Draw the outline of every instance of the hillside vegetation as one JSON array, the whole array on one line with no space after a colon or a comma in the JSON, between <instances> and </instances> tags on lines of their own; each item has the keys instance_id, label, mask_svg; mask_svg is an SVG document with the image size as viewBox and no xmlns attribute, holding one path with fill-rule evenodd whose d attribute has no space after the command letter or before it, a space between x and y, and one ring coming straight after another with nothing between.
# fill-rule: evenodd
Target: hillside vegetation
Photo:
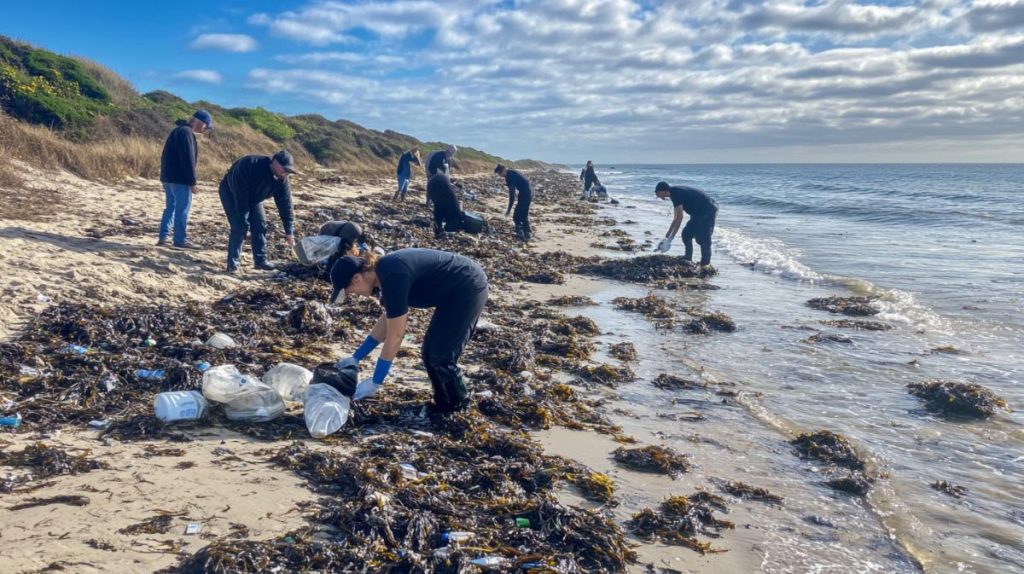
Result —
<instances>
[{"instance_id":1,"label":"hillside vegetation","mask_svg":"<svg viewBox=\"0 0 1024 574\"><path fill-rule=\"evenodd\" d=\"M418 146L423 154L448 144L440 142L424 142L397 132L371 130L345 120L332 121L318 115L287 116L261 108L226 108L207 101L189 102L162 90L140 95L129 82L95 62L56 54L0 35L0 185L11 185L18 180L7 159L13 157L41 167L65 169L89 179L114 179L132 176L158 178L163 141L176 120L189 117L196 108L203 107L213 114L215 130L200 143L200 178L213 181L220 177L234 159L250 153L269 154L283 148L293 152L300 167L309 170L315 164L348 175L392 174L398 158L408 148ZM456 166L462 171L484 171L503 159L454 143L460 147ZM540 162L518 162L522 167L539 167Z\"/></svg>"}]
</instances>

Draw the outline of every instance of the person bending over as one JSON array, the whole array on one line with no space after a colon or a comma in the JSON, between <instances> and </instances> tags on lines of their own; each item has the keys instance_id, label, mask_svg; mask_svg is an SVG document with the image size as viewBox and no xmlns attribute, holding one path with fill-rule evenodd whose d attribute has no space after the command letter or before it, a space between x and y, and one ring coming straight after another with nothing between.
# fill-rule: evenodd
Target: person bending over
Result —
<instances>
[{"instance_id":1,"label":"person bending over","mask_svg":"<svg viewBox=\"0 0 1024 574\"><path fill-rule=\"evenodd\" d=\"M684 259L692 261L694 238L701 247L701 265L709 265L711 258L711 240L714 230L718 207L714 199L701 190L685 186L671 186L665 181L656 184L655 193L661 199L671 199L674 207L674 218L665 237L658 245L657 250L663 253L668 251L683 219L684 212L690 215L690 219L682 230L682 238L685 248Z\"/></svg>"},{"instance_id":2,"label":"person bending over","mask_svg":"<svg viewBox=\"0 0 1024 574\"><path fill-rule=\"evenodd\" d=\"M433 204L434 229L435 238L441 237L444 232L456 232L463 229L463 213L456 195L456 191L447 174L439 173L429 179L427 187L427 201Z\"/></svg>"},{"instance_id":3,"label":"person bending over","mask_svg":"<svg viewBox=\"0 0 1024 574\"><path fill-rule=\"evenodd\" d=\"M408 248L395 251L379 259L371 252L365 257L344 256L336 262L331 271L333 290L330 302L337 304L354 295L369 296L379 293L384 310L365 340L353 355L338 362L339 367L358 363L379 345L383 343L372 377L358 383L353 399L360 400L373 396L385 381L403 340L410 308L433 308L434 312L424 338L421 353L423 364L433 388L435 411L449 413L463 409L469 403L468 392L458 361L475 328L488 297L488 280L480 265L465 256L431 249Z\"/></svg>"},{"instance_id":4,"label":"person bending over","mask_svg":"<svg viewBox=\"0 0 1024 574\"><path fill-rule=\"evenodd\" d=\"M509 191L509 199L506 216L515 208L513 216L517 238L523 241L529 241L531 237L531 229L529 219L529 211L532 198L532 192L530 184L526 177L516 170L508 169L499 163L495 168L495 173L504 178ZM516 195L518 190L518 202Z\"/></svg>"}]
</instances>

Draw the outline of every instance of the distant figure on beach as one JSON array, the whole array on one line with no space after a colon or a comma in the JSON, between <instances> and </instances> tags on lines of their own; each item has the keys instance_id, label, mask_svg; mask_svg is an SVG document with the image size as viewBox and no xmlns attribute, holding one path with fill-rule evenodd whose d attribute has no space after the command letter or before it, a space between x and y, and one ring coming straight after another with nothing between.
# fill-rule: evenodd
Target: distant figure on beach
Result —
<instances>
[{"instance_id":1,"label":"distant figure on beach","mask_svg":"<svg viewBox=\"0 0 1024 574\"><path fill-rule=\"evenodd\" d=\"M174 230L173 247L187 249L199 249L196 245L187 240L187 223L197 179L196 170L198 151L196 135L200 135L212 130L212 115L207 111L199 108L189 120L179 120L178 125L169 133L162 151L160 180L165 193L165 208L160 222L157 246L167 245L167 239L171 226Z\"/></svg>"},{"instance_id":2,"label":"distant figure on beach","mask_svg":"<svg viewBox=\"0 0 1024 574\"><path fill-rule=\"evenodd\" d=\"M711 258L711 240L714 230L718 207L715 200L699 189L685 186L671 186L665 181L656 184L655 193L661 199L671 199L674 207L674 218L665 237L657 246L657 250L663 253L669 251L673 239L684 217L684 212L690 215L690 219L682 230L682 238L685 248L684 259L692 261L694 238L700 246L701 250L700 266L709 265Z\"/></svg>"},{"instance_id":3,"label":"distant figure on beach","mask_svg":"<svg viewBox=\"0 0 1024 574\"><path fill-rule=\"evenodd\" d=\"M262 204L264 200L273 197L283 224L287 245L294 247L294 222L289 174L301 174L295 169L292 155L286 151L279 151L273 156L248 155L241 158L233 164L220 183L219 192L222 205L229 221L230 231L227 253L227 271L234 274L238 270L241 248L247 232L251 231L251 244L255 267L262 270L275 270L275 265L267 259L265 211Z\"/></svg>"},{"instance_id":4,"label":"distant figure on beach","mask_svg":"<svg viewBox=\"0 0 1024 574\"><path fill-rule=\"evenodd\" d=\"M580 179L583 184L583 200L589 200L591 196L591 191L592 187L601 185L599 180L596 175L593 162L588 160L580 175Z\"/></svg>"},{"instance_id":5,"label":"distant figure on beach","mask_svg":"<svg viewBox=\"0 0 1024 574\"><path fill-rule=\"evenodd\" d=\"M411 148L400 157L397 167L397 174L398 188L392 200L402 199L404 201L412 174L411 165L414 162L417 166L421 166L419 150L416 148Z\"/></svg>"},{"instance_id":6,"label":"distant figure on beach","mask_svg":"<svg viewBox=\"0 0 1024 574\"><path fill-rule=\"evenodd\" d=\"M435 412L448 413L463 409L469 402L468 393L458 361L475 328L488 297L488 280L480 265L465 256L438 250L411 248L392 252L378 260L374 253L363 257L344 256L336 262L331 271L333 290L330 302L339 303L354 295L370 296L379 292L384 311L364 341L354 354L339 361L339 367L358 363L379 345L384 343L371 378L358 383L353 399L360 400L373 395L383 383L402 344L410 308L435 308L422 345L421 356L434 392Z\"/></svg>"},{"instance_id":7,"label":"distant figure on beach","mask_svg":"<svg viewBox=\"0 0 1024 574\"><path fill-rule=\"evenodd\" d=\"M429 178L427 186L427 198L433 205L434 230L435 238L443 237L444 232L457 232L463 230L463 212L456 195L456 191L448 175L439 173Z\"/></svg>"},{"instance_id":8,"label":"distant figure on beach","mask_svg":"<svg viewBox=\"0 0 1024 574\"><path fill-rule=\"evenodd\" d=\"M531 229L529 219L529 211L532 198L532 192L530 184L526 177L516 170L508 169L499 163L495 168L495 173L504 178L509 191L509 201L505 216L509 215L515 204L515 210L513 217L517 238L522 241L529 241L531 237ZM518 191L518 203L516 199L516 191Z\"/></svg>"}]
</instances>

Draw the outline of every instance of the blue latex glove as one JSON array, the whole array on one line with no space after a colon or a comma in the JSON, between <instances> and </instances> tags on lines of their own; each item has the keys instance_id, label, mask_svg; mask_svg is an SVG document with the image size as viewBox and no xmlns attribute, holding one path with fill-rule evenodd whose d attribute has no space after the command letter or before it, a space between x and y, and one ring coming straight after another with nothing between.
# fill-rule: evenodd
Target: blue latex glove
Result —
<instances>
[{"instance_id":1,"label":"blue latex glove","mask_svg":"<svg viewBox=\"0 0 1024 574\"><path fill-rule=\"evenodd\" d=\"M371 379L366 379L357 385L353 395L353 400L360 400L371 396L377 392L381 385L377 384Z\"/></svg>"},{"instance_id":2,"label":"blue latex glove","mask_svg":"<svg viewBox=\"0 0 1024 574\"><path fill-rule=\"evenodd\" d=\"M353 353L352 357L357 363L367 356L371 352L381 343L369 335L368 335L358 349Z\"/></svg>"}]
</instances>

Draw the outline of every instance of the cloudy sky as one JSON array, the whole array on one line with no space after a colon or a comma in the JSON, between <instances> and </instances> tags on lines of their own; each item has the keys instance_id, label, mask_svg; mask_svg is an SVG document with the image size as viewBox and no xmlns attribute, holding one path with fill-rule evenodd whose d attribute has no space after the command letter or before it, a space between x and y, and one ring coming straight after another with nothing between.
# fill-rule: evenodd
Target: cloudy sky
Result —
<instances>
[{"instance_id":1,"label":"cloudy sky","mask_svg":"<svg viewBox=\"0 0 1024 574\"><path fill-rule=\"evenodd\" d=\"M228 106L260 106L287 113L317 113L366 125L480 148L504 156L576 163L589 158L602 163L965 161L1024 162L1024 0L822 1L779 0L649 1L609 0L469 1L463 0L232 2L185 0L134 12L120 2L51 2L40 0L6 8L0 33L101 62L130 79L141 90L166 89L191 100L204 99Z\"/></svg>"}]
</instances>

